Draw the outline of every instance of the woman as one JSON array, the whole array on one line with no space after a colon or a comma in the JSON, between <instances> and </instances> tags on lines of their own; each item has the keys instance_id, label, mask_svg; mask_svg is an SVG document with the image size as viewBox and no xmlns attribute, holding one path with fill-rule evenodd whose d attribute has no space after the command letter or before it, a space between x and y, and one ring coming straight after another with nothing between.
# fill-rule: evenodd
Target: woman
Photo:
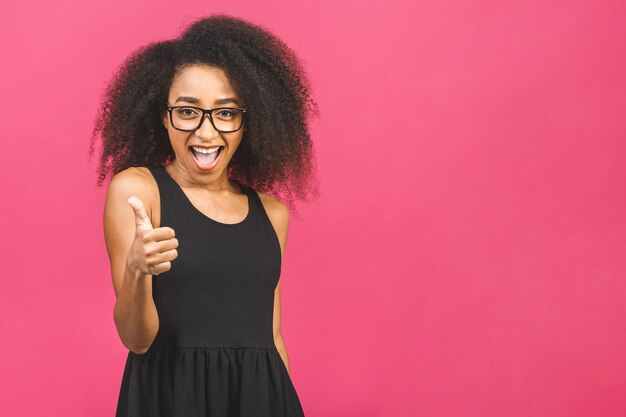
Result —
<instances>
[{"instance_id":1,"label":"woman","mask_svg":"<svg viewBox=\"0 0 626 417\"><path fill-rule=\"evenodd\" d=\"M291 49L267 30L238 18L220 15L197 20L177 39L154 43L140 49L126 60L107 88L93 133L91 153L95 140L102 140L99 186L111 170L115 174L108 188L104 214L105 237L116 299L114 318L121 341L129 350L121 385L116 416L269 416L303 416L302 407L289 375L289 359L280 326L280 271L286 245L290 211L295 199L305 200L317 194L313 148L308 129L308 118L317 112L303 68ZM288 206L269 194L283 194Z\"/></svg>"}]
</instances>

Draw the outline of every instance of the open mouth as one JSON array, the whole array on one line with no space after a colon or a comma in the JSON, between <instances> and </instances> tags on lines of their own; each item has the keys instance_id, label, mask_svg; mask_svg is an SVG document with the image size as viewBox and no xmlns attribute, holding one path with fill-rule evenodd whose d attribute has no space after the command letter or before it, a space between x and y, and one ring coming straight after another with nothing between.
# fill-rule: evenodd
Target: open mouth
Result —
<instances>
[{"instance_id":1,"label":"open mouth","mask_svg":"<svg viewBox=\"0 0 626 417\"><path fill-rule=\"evenodd\" d=\"M191 146L189 148L197 164L200 169L211 169L215 167L221 155L224 146L221 146L209 148L205 148L201 147Z\"/></svg>"}]
</instances>

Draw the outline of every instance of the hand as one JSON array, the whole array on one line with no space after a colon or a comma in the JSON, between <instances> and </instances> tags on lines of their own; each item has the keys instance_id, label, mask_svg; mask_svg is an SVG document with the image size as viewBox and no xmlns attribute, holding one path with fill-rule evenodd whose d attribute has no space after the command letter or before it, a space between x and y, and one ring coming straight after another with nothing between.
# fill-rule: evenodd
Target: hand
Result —
<instances>
[{"instance_id":1,"label":"hand","mask_svg":"<svg viewBox=\"0 0 626 417\"><path fill-rule=\"evenodd\" d=\"M175 259L178 255L176 248L178 245L178 241L175 237L175 231L169 227L161 227L153 229L151 221L146 212L143 202L135 196L131 196L128 201L135 214L135 220L136 226L135 233L135 237L127 256L126 266L134 272L138 272L149 275L158 275L171 269L171 261Z\"/></svg>"}]
</instances>

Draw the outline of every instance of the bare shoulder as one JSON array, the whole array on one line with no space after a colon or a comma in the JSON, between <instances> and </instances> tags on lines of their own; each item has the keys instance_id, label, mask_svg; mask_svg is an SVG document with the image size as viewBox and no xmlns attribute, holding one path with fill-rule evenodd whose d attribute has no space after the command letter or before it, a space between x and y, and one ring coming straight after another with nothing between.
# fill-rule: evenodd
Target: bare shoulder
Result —
<instances>
[{"instance_id":1,"label":"bare shoulder","mask_svg":"<svg viewBox=\"0 0 626 417\"><path fill-rule=\"evenodd\" d=\"M111 183L116 182L120 184L124 184L128 186L139 185L149 186L155 182L153 177L148 168L144 167L130 167L126 169L121 171L114 176Z\"/></svg>"},{"instance_id":2,"label":"bare shoulder","mask_svg":"<svg viewBox=\"0 0 626 417\"><path fill-rule=\"evenodd\" d=\"M115 175L111 181L107 194L107 199L111 198L125 202L129 197L133 195L137 197L143 202L147 212L152 221L154 226L155 220L154 215L159 213L152 213L159 198L158 187L154 178L150 172L146 167L129 167ZM157 212L160 207L156 206Z\"/></svg>"},{"instance_id":3,"label":"bare shoulder","mask_svg":"<svg viewBox=\"0 0 626 417\"><path fill-rule=\"evenodd\" d=\"M283 203L266 193L259 191L258 194L268 216L274 228L284 250L284 246L286 243L290 218L289 208Z\"/></svg>"}]
</instances>

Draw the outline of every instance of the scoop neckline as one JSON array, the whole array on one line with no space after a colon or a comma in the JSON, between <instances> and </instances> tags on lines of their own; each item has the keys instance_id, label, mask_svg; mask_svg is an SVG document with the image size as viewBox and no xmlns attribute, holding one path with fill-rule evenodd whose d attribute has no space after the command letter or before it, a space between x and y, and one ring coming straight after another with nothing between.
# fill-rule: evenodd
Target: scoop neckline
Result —
<instances>
[{"instance_id":1,"label":"scoop neckline","mask_svg":"<svg viewBox=\"0 0 626 417\"><path fill-rule=\"evenodd\" d=\"M198 209L190 200L182 188L167 171L165 168L165 165L161 165L161 168L165 174L175 185L182 194L183 198L191 209L201 217L206 220L212 223L226 228L231 227L237 227L243 225L251 216L251 198L245 186L235 179L231 179L237 183L242 192L246 195L247 199L248 209L246 216L240 221L236 223L226 223L220 222L208 216Z\"/></svg>"}]
</instances>

